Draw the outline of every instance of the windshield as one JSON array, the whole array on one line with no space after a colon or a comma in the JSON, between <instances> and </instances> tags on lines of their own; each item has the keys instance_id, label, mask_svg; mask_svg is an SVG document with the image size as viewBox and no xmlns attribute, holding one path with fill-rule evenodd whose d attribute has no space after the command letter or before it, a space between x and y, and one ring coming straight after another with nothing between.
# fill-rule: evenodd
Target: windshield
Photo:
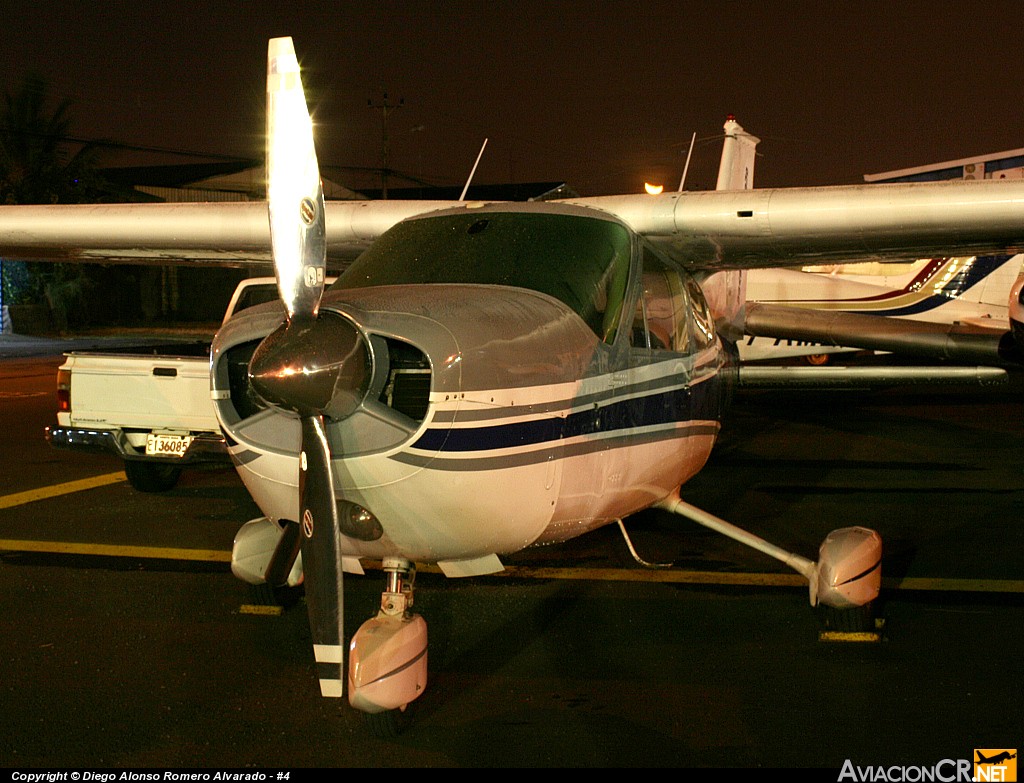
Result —
<instances>
[{"instance_id":1,"label":"windshield","mask_svg":"<svg viewBox=\"0 0 1024 783\"><path fill-rule=\"evenodd\" d=\"M556 298L578 313L601 338L611 342L617 328L628 276L631 239L628 230L617 222L571 214L515 212L470 212L411 220L394 226L357 259L331 288L350 288L406 284L480 284L510 286L534 290Z\"/></svg>"}]
</instances>

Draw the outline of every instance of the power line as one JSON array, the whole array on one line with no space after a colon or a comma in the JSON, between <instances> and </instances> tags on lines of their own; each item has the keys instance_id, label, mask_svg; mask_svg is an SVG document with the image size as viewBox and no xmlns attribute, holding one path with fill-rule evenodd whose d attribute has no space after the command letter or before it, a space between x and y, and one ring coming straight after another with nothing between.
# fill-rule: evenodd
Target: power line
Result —
<instances>
[{"instance_id":1,"label":"power line","mask_svg":"<svg viewBox=\"0 0 1024 783\"><path fill-rule=\"evenodd\" d=\"M172 148L132 144L101 139L93 139L81 137L33 132L7 126L0 126L0 133L15 133L19 135L45 139L65 143L81 144L88 146L122 150L176 155L186 157L204 158L231 161L249 160L249 156L239 155L230 155Z\"/></svg>"}]
</instances>

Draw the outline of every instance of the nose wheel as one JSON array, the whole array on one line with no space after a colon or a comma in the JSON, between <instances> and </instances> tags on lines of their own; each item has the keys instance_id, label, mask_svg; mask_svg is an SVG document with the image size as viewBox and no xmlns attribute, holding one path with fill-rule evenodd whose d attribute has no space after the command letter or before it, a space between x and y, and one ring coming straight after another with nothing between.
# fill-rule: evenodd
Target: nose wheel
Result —
<instances>
[{"instance_id":1,"label":"nose wheel","mask_svg":"<svg viewBox=\"0 0 1024 783\"><path fill-rule=\"evenodd\" d=\"M384 561L385 585L377 615L364 623L352 638L349 653L348 690L350 705L364 713L371 732L379 736L396 736L409 720L408 710L413 701L423 693L427 682L427 625L422 617L412 613L415 567L410 561L400 558L389 558Z\"/></svg>"}]
</instances>

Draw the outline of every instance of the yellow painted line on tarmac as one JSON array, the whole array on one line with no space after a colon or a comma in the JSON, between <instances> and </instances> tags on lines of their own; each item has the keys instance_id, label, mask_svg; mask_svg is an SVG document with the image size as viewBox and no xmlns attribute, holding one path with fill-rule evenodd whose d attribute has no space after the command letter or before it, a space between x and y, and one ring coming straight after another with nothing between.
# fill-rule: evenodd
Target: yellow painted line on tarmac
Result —
<instances>
[{"instance_id":1,"label":"yellow painted line on tarmac","mask_svg":"<svg viewBox=\"0 0 1024 783\"><path fill-rule=\"evenodd\" d=\"M1009 593L1024 593L1024 580L959 579L939 578L895 578L889 579L883 578L883 587L895 590L911 590L949 592L986 592Z\"/></svg>"},{"instance_id":2,"label":"yellow painted line on tarmac","mask_svg":"<svg viewBox=\"0 0 1024 783\"><path fill-rule=\"evenodd\" d=\"M806 589L808 583L802 576L795 574L683 571L668 569L623 569L508 566L503 572L487 575L491 577L638 582L779 587L794 587ZM1024 580L959 579L939 578L884 578L882 587L892 590L910 590L951 592L1024 593ZM419 572L440 574L441 570L436 566L416 566ZM363 563L367 570L379 568L379 564Z\"/></svg>"},{"instance_id":3,"label":"yellow painted line on tarmac","mask_svg":"<svg viewBox=\"0 0 1024 783\"><path fill-rule=\"evenodd\" d=\"M852 632L824 631L819 634L819 641L826 642L853 643L877 643L881 641L881 634L874 632Z\"/></svg>"},{"instance_id":4,"label":"yellow painted line on tarmac","mask_svg":"<svg viewBox=\"0 0 1024 783\"><path fill-rule=\"evenodd\" d=\"M784 574L684 571L668 569L631 569L507 566L502 572L484 575L496 578L513 578L633 582L785 587L806 587L807 581L798 574ZM441 569L435 565L417 565L417 571L423 573L442 574ZM362 563L366 570L380 570L380 562Z\"/></svg>"},{"instance_id":5,"label":"yellow painted line on tarmac","mask_svg":"<svg viewBox=\"0 0 1024 783\"><path fill-rule=\"evenodd\" d=\"M10 551L114 557L175 560L198 562L230 562L232 552L225 550L207 550L199 549L77 543L53 541L9 540L0 539L0 550Z\"/></svg>"},{"instance_id":6,"label":"yellow painted line on tarmac","mask_svg":"<svg viewBox=\"0 0 1024 783\"><path fill-rule=\"evenodd\" d=\"M283 606L262 605L244 604L240 606L239 613L244 614L267 616L279 616L283 614Z\"/></svg>"},{"instance_id":7,"label":"yellow painted line on tarmac","mask_svg":"<svg viewBox=\"0 0 1024 783\"><path fill-rule=\"evenodd\" d=\"M498 578L508 578L658 583L806 588L806 580L796 574L683 571L667 569L628 569L508 566L504 571L486 576ZM190 561L195 562L231 562L230 550L210 550L186 548L153 547L25 540L0 540L0 551L11 551ZM947 592L1024 593L1024 580L949 579L945 578L883 578L884 589ZM421 565L416 568L421 573L441 574L441 570L436 565ZM382 570L379 560L362 563L365 570Z\"/></svg>"},{"instance_id":8,"label":"yellow painted line on tarmac","mask_svg":"<svg viewBox=\"0 0 1024 783\"><path fill-rule=\"evenodd\" d=\"M0 509L13 507L45 499L82 491L125 481L128 479L123 471L105 474L84 479L57 484L12 494L0 496Z\"/></svg>"},{"instance_id":9,"label":"yellow painted line on tarmac","mask_svg":"<svg viewBox=\"0 0 1024 783\"><path fill-rule=\"evenodd\" d=\"M576 579L602 581L619 581L757 586L798 587L806 586L806 580L798 574L778 574L680 571L665 569L613 569L591 568L543 568L510 566L500 573L492 576L525 577L537 579Z\"/></svg>"}]
</instances>

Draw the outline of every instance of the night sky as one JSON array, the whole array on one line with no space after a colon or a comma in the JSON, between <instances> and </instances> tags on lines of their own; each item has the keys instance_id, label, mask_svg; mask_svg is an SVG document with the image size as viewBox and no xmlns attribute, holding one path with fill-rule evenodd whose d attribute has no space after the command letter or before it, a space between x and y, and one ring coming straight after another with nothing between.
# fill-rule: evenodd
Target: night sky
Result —
<instances>
[{"instance_id":1,"label":"night sky","mask_svg":"<svg viewBox=\"0 0 1024 783\"><path fill-rule=\"evenodd\" d=\"M463 182L485 136L490 139L476 182L566 180L584 195L639 191L646 179L677 187L691 135L699 135L687 187L713 188L723 120L732 112L746 129L762 139L755 183L761 186L860 183L863 174L1024 147L1024 57L1018 52L1024 5L1019 2L811 2L552 0L289 2L33 2L0 0L0 65L4 90L13 90L31 69L47 77L56 96L71 99L74 134L131 145L223 155L262 157L266 39L293 35L317 124L319 156L328 178L357 188L380 184L357 169L381 166L381 103L404 104L390 113L391 167L441 185ZM190 157L121 152L106 157L110 164L197 161Z\"/></svg>"}]
</instances>

